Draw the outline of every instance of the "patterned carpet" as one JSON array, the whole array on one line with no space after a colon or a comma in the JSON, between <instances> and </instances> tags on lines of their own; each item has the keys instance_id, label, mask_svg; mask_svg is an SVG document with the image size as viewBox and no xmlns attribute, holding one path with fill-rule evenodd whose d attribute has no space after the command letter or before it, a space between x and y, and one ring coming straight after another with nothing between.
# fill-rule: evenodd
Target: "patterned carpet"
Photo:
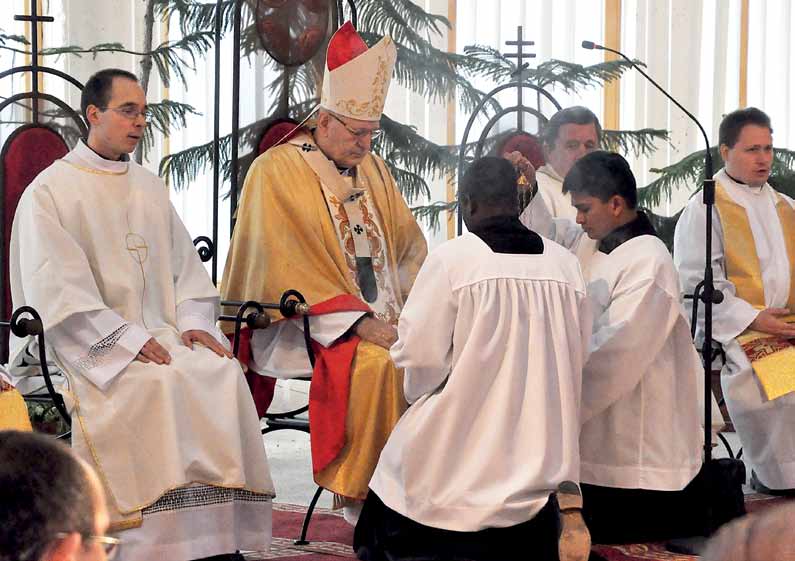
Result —
<instances>
[{"instance_id":1,"label":"patterned carpet","mask_svg":"<svg viewBox=\"0 0 795 561\"><path fill-rule=\"evenodd\" d=\"M353 534L353 530L337 512L326 509L317 509L311 521L308 537L310 544L305 546L296 546L293 542L300 534L301 526L306 507L286 504L274 504L273 519L273 539L271 551L267 553L251 553L246 555L246 560L253 561L276 559L284 561L338 561L342 559L355 559L351 547ZM668 552L662 543L615 545L594 545L593 551L608 561L696 561L699 557ZM781 502L785 499L756 494L746 496L746 507L749 512L757 511Z\"/></svg>"}]
</instances>

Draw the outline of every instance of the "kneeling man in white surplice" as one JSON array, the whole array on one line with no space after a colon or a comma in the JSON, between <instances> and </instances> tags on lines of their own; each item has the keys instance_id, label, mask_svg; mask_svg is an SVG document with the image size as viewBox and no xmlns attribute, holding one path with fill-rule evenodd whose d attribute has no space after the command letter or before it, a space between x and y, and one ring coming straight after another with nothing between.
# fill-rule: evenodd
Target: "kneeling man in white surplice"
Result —
<instances>
[{"instance_id":1,"label":"kneeling man in white surplice","mask_svg":"<svg viewBox=\"0 0 795 561\"><path fill-rule=\"evenodd\" d=\"M380 456L354 536L354 548L359 559L370 561L460 560L499 561L517 558L572 561L587 558L591 546L579 511L579 447L581 374L592 324L583 279L576 257L554 242L547 240L520 224L516 173L508 160L486 157L472 163L459 187L462 214L469 233L442 244L425 260L399 319L398 340L390 350L396 365L404 369L405 398L412 404L398 422Z\"/></svg>"},{"instance_id":2,"label":"kneeling man in white surplice","mask_svg":"<svg viewBox=\"0 0 795 561\"><path fill-rule=\"evenodd\" d=\"M271 533L271 502L274 492L254 405L240 367L214 323L220 299L199 259L188 234L169 201L167 188L159 178L128 158L145 132L146 97L135 76L122 70L102 70L89 79L82 94L82 111L90 127L88 139L40 174L22 196L14 221L10 251L11 288L14 306L33 305L41 314L52 356L67 377L73 407L73 448L97 470L107 491L114 529L122 531L121 558L184 560L210 556L239 558L238 549L267 550ZM12 367L24 362L28 341L12 338Z\"/></svg>"}]
</instances>

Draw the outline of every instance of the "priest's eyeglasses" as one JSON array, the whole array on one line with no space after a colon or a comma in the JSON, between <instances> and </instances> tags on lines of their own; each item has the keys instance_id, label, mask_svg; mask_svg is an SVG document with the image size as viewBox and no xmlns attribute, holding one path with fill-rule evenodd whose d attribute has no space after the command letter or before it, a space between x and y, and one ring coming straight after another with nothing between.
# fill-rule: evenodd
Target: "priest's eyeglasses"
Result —
<instances>
[{"instance_id":1,"label":"priest's eyeglasses","mask_svg":"<svg viewBox=\"0 0 795 561\"><path fill-rule=\"evenodd\" d=\"M110 536L90 535L83 538L87 541L93 541L99 543L103 549L108 560L113 559L118 552L119 547L122 543L122 539ZM56 537L61 538L66 538L69 534L65 532L56 533Z\"/></svg>"},{"instance_id":2,"label":"priest's eyeglasses","mask_svg":"<svg viewBox=\"0 0 795 561\"><path fill-rule=\"evenodd\" d=\"M358 140L369 136L372 141L380 137L383 132L382 129L353 129L341 119L333 113L329 112L327 113L341 124L350 134Z\"/></svg>"},{"instance_id":3,"label":"priest's eyeglasses","mask_svg":"<svg viewBox=\"0 0 795 561\"><path fill-rule=\"evenodd\" d=\"M144 121L148 123L151 119L151 113L150 109L146 107L139 110L135 105L126 105L119 107L109 107L104 110L111 110L132 121L136 120L139 115L143 116Z\"/></svg>"}]
</instances>

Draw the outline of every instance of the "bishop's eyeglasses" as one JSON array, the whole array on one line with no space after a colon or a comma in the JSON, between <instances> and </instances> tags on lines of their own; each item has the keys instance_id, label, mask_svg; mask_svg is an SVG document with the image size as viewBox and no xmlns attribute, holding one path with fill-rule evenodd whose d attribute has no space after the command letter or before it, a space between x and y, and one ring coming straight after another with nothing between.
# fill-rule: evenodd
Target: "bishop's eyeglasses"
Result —
<instances>
[{"instance_id":1,"label":"bishop's eyeglasses","mask_svg":"<svg viewBox=\"0 0 795 561\"><path fill-rule=\"evenodd\" d=\"M381 128L373 129L354 129L347 124L340 118L332 112L328 112L328 114L341 124L350 134L358 140L366 138L369 134L371 140L377 139L383 132Z\"/></svg>"}]
</instances>

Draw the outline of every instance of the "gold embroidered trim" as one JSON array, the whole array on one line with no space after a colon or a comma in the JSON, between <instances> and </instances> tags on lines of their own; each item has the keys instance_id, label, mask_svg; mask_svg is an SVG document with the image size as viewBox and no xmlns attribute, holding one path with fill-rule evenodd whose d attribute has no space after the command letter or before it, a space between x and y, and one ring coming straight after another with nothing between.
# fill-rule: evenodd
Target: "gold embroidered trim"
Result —
<instances>
[{"instance_id":1,"label":"gold embroidered trim","mask_svg":"<svg viewBox=\"0 0 795 561\"><path fill-rule=\"evenodd\" d=\"M79 165L69 161L62 159L63 162L81 171L97 175L105 175L118 176L127 174L129 170L129 163L125 170L120 172L116 172L101 170Z\"/></svg>"},{"instance_id":2,"label":"gold embroidered trim","mask_svg":"<svg viewBox=\"0 0 795 561\"><path fill-rule=\"evenodd\" d=\"M386 57L379 57L378 70L371 84L371 89L373 94L368 101L360 102L355 99L348 99L340 100L335 104L354 117L373 117L382 113L387 93L387 85L389 80Z\"/></svg>"}]
</instances>

